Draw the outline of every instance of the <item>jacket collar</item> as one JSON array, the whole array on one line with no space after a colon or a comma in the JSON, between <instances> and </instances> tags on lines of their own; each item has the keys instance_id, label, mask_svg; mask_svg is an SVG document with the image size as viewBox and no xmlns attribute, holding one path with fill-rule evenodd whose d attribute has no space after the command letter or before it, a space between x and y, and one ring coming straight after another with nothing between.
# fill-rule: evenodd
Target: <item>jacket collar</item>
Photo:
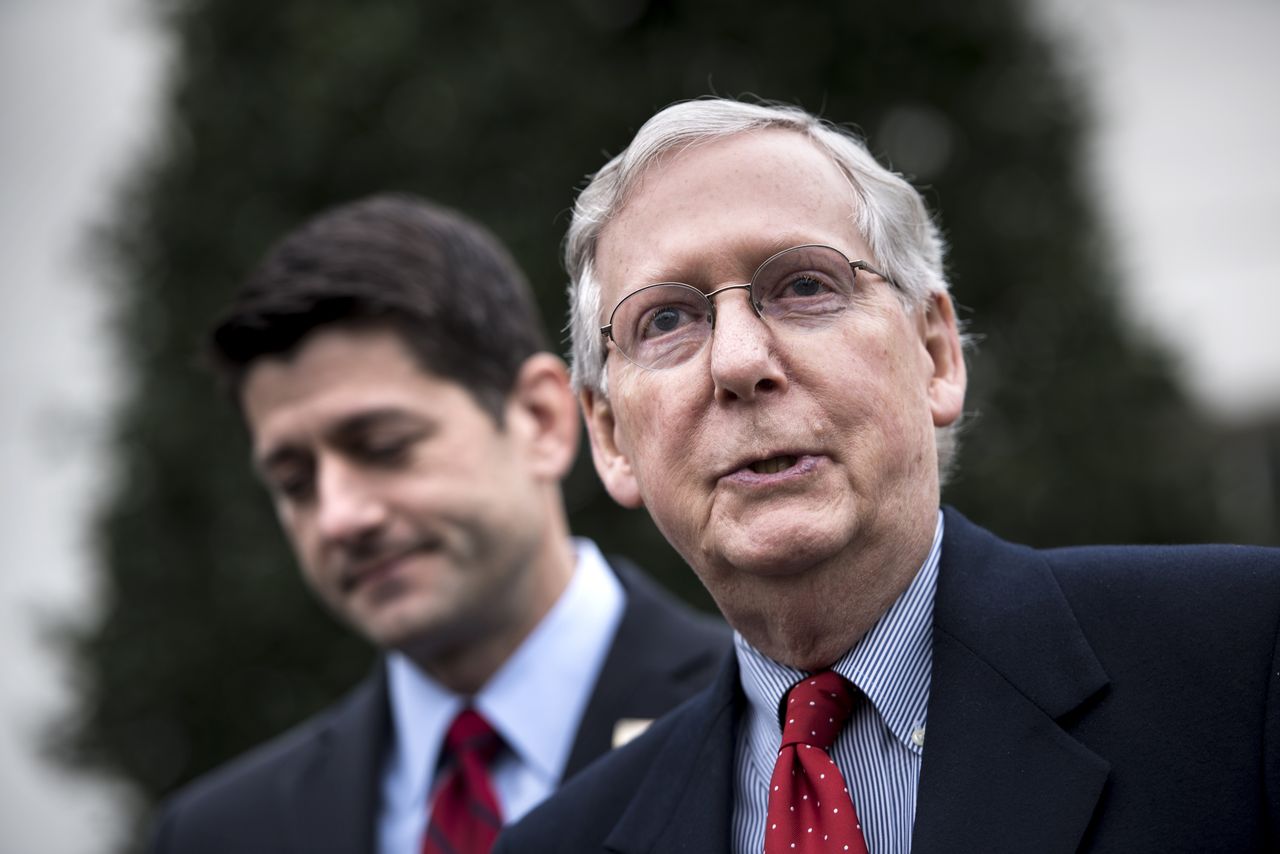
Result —
<instances>
[{"instance_id":1,"label":"jacket collar","mask_svg":"<svg viewBox=\"0 0 1280 854\"><path fill-rule=\"evenodd\" d=\"M689 611L628 562L611 556L608 561L626 590L626 607L584 714L563 776L567 780L596 758L608 752L613 745L614 728L621 719L655 719L698 691L699 680L715 670L717 658L731 647L729 628L723 627L723 645L713 645L712 632ZM672 631L675 625L681 625L682 631ZM696 643L690 641L694 637L703 638Z\"/></svg>"},{"instance_id":2,"label":"jacket collar","mask_svg":"<svg viewBox=\"0 0 1280 854\"><path fill-rule=\"evenodd\" d=\"M375 850L383 755L392 734L384 663L332 712L319 721L309 737L316 739L316 749L308 751L306 761L280 775L280 792L292 847L298 854L356 854ZM673 619L685 620L704 637L709 632L692 615L673 611L669 596L628 563L611 559L611 564L627 591L626 609L581 723L565 772L566 779L610 748L615 722L625 717L656 717L693 692L692 684L720 652L707 641L695 646L687 642L689 634L663 634ZM726 627L723 651L730 648ZM732 763L732 735L728 755Z\"/></svg>"},{"instance_id":3,"label":"jacket collar","mask_svg":"<svg viewBox=\"0 0 1280 854\"><path fill-rule=\"evenodd\" d=\"M374 850L376 819L381 786L381 759L390 731L390 714L387 701L385 667L380 663L376 672L355 688L335 710L318 724L317 749L307 752L305 761L287 770L280 777L281 794L292 852L311 854L362 854Z\"/></svg>"},{"instance_id":4,"label":"jacket collar","mask_svg":"<svg viewBox=\"0 0 1280 854\"><path fill-rule=\"evenodd\" d=\"M913 839L913 852L988 850L1061 852L1076 851L1107 778L1109 765L1066 732L1061 724L1104 690L1108 680L1044 558L1032 549L1005 543L948 507L936 602L933 671L922 773Z\"/></svg>"},{"instance_id":5,"label":"jacket collar","mask_svg":"<svg viewBox=\"0 0 1280 854\"><path fill-rule=\"evenodd\" d=\"M734 783L735 732L743 709L736 658L730 653L712 685L688 703L678 714L683 725L672 727L670 737L654 757L647 775L638 785L628 807L605 841L605 850L625 854L729 854Z\"/></svg>"},{"instance_id":6,"label":"jacket collar","mask_svg":"<svg viewBox=\"0 0 1280 854\"><path fill-rule=\"evenodd\" d=\"M1107 679L1046 562L1034 550L1007 544L948 508L935 607L933 672L924 755L913 842L913 852L998 851L1070 852L1077 849L1106 781L1109 765L1072 737L1062 726L1105 690ZM616 854L652 854L656 852L704 852L729 854L736 732L743 711L736 660L731 655L713 685L684 708L605 845Z\"/></svg>"}]
</instances>

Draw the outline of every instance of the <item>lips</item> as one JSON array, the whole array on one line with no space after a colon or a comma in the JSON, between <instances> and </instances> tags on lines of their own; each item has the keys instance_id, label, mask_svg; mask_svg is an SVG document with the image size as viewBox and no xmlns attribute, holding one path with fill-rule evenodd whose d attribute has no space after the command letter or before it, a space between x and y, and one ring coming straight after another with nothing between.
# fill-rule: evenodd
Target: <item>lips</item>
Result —
<instances>
[{"instance_id":1,"label":"lips","mask_svg":"<svg viewBox=\"0 0 1280 854\"><path fill-rule=\"evenodd\" d=\"M792 467L797 463L797 457L790 455L781 455L750 463L748 467L750 470L758 474L776 474Z\"/></svg>"},{"instance_id":2,"label":"lips","mask_svg":"<svg viewBox=\"0 0 1280 854\"><path fill-rule=\"evenodd\" d=\"M826 458L823 453L792 450L778 452L770 451L758 456L745 457L723 472L716 480L739 486L765 487L799 479L817 470Z\"/></svg>"},{"instance_id":3,"label":"lips","mask_svg":"<svg viewBox=\"0 0 1280 854\"><path fill-rule=\"evenodd\" d=\"M405 548L389 548L381 550L375 555L354 561L343 570L340 577L341 590L345 593L349 593L361 586L374 581L394 569L396 565L406 558L416 554L433 551L439 548L440 543L435 540L419 542Z\"/></svg>"},{"instance_id":4,"label":"lips","mask_svg":"<svg viewBox=\"0 0 1280 854\"><path fill-rule=\"evenodd\" d=\"M360 587L372 582L392 568L406 554L402 554L382 559L375 562L366 562L357 567L351 568L342 574L341 583L341 588L344 593L349 593Z\"/></svg>"}]
</instances>

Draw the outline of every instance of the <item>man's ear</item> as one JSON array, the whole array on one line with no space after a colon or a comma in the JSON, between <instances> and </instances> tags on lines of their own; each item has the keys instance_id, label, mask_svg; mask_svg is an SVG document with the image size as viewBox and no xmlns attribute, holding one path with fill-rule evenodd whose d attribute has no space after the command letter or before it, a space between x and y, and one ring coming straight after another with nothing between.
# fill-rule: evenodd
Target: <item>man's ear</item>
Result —
<instances>
[{"instance_id":1,"label":"man's ear","mask_svg":"<svg viewBox=\"0 0 1280 854\"><path fill-rule=\"evenodd\" d=\"M588 389L581 392L579 400L585 417L595 469L612 498L622 506L632 509L642 507L643 503L629 456L619 439L619 431L610 402L604 394Z\"/></svg>"},{"instance_id":2,"label":"man's ear","mask_svg":"<svg viewBox=\"0 0 1280 854\"><path fill-rule=\"evenodd\" d=\"M528 357L521 367L506 406L507 430L519 432L523 440L522 445L534 474L548 481L558 482L566 476L576 456L580 431L579 418L566 367L562 360L550 353L540 352Z\"/></svg>"},{"instance_id":3,"label":"man's ear","mask_svg":"<svg viewBox=\"0 0 1280 854\"><path fill-rule=\"evenodd\" d=\"M962 414L967 380L963 349L953 304L948 293L932 294L921 319L924 348L931 367L928 391L934 427L944 427L956 422Z\"/></svg>"}]
</instances>

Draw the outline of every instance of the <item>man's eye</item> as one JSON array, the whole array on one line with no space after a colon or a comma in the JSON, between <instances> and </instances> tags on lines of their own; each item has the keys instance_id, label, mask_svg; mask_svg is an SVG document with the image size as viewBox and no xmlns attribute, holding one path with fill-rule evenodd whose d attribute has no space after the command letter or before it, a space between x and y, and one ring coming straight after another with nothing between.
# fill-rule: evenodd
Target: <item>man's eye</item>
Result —
<instances>
[{"instance_id":1,"label":"man's eye","mask_svg":"<svg viewBox=\"0 0 1280 854\"><path fill-rule=\"evenodd\" d=\"M399 438L397 439L366 443L359 450L362 457L369 461L381 463L390 463L399 461L406 456L412 444L412 440Z\"/></svg>"},{"instance_id":2,"label":"man's eye","mask_svg":"<svg viewBox=\"0 0 1280 854\"><path fill-rule=\"evenodd\" d=\"M657 337L671 333L688 324L692 318L690 312L679 306L662 306L650 312L641 325L640 338L650 338Z\"/></svg>"},{"instance_id":3,"label":"man's eye","mask_svg":"<svg viewBox=\"0 0 1280 854\"><path fill-rule=\"evenodd\" d=\"M293 501L303 500L312 493L312 479L309 473L300 472L295 474L288 474L274 477L271 482L271 489L278 495Z\"/></svg>"},{"instance_id":4,"label":"man's eye","mask_svg":"<svg viewBox=\"0 0 1280 854\"><path fill-rule=\"evenodd\" d=\"M799 276L791 280L784 296L811 297L820 295L827 289L825 283L813 276Z\"/></svg>"}]
</instances>

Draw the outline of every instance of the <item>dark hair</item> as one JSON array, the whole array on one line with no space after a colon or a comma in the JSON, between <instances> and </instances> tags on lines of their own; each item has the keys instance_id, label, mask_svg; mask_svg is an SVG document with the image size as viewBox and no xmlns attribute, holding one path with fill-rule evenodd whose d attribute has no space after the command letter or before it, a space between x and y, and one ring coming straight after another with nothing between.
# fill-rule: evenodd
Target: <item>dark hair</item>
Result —
<instances>
[{"instance_id":1,"label":"dark hair","mask_svg":"<svg viewBox=\"0 0 1280 854\"><path fill-rule=\"evenodd\" d=\"M210 334L209 353L213 368L237 399L246 374L258 358L289 355L314 329L333 324L383 324L398 333L424 369L463 386L501 425L503 406L525 359L546 347L541 322L528 283L508 253L487 229L453 210L404 194L380 194L326 210L287 235L269 251L236 295L229 311Z\"/></svg>"}]
</instances>

